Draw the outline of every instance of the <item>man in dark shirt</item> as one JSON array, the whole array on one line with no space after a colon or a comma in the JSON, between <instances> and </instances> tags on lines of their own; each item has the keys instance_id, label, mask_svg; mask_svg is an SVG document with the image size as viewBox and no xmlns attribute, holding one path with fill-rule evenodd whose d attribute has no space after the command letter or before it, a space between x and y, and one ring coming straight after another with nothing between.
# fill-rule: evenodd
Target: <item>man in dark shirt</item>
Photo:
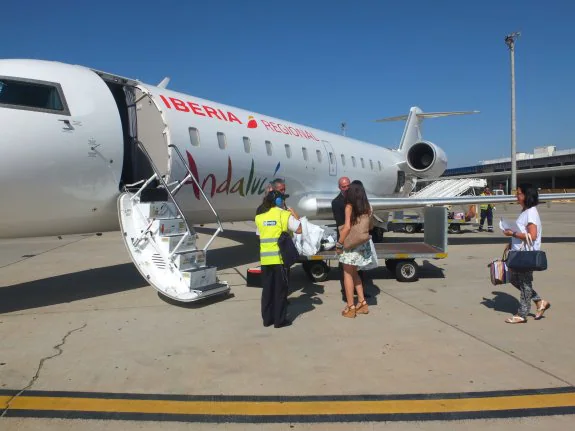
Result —
<instances>
[{"instance_id":1,"label":"man in dark shirt","mask_svg":"<svg viewBox=\"0 0 575 431\"><path fill-rule=\"evenodd\" d=\"M340 192L332 201L332 212L336 224L337 234L337 240L339 243L339 228L345 224L345 217L346 195L350 185L350 179L347 177L341 177L338 182L338 187ZM342 294L344 294L343 267L341 263L339 264L340 274L340 282ZM364 273L362 270L358 270L358 274L364 284L365 289L365 282ZM365 296L368 297L367 293Z\"/></svg>"},{"instance_id":2,"label":"man in dark shirt","mask_svg":"<svg viewBox=\"0 0 575 431\"><path fill-rule=\"evenodd\" d=\"M285 200L290 196L285 193L286 189L285 181L279 178L276 178L267 185L264 197L262 198L264 202L266 197L271 191L275 190L278 191L284 195L284 203L282 209L288 210L287 203L286 205ZM263 211L264 203L263 203L258 207L256 211L256 215L260 215Z\"/></svg>"}]
</instances>

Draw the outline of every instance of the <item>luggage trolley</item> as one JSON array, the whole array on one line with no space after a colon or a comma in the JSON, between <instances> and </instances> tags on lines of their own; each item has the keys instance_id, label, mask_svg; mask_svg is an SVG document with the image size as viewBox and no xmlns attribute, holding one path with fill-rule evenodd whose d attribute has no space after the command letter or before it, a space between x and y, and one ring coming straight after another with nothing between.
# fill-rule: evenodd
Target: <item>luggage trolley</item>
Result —
<instances>
[{"instance_id":1,"label":"luggage trolley","mask_svg":"<svg viewBox=\"0 0 575 431\"><path fill-rule=\"evenodd\" d=\"M429 207L424 210L426 225L423 242L378 243L374 244L379 260L385 259L385 265L390 272L394 273L397 280L401 282L411 282L419 280L419 267L414 259L443 259L447 257L447 231L448 227L447 212L446 207ZM312 282L321 282L327 279L330 268L330 261L339 259L337 254L334 250L323 251L311 256L300 256L299 262Z\"/></svg>"}]
</instances>

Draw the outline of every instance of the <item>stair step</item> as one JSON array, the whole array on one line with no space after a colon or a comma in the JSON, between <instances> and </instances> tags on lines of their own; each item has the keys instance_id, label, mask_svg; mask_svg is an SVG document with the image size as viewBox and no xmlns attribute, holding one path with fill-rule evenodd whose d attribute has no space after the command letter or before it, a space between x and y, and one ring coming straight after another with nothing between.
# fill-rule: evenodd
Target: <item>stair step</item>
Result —
<instances>
[{"instance_id":1,"label":"stair step","mask_svg":"<svg viewBox=\"0 0 575 431\"><path fill-rule=\"evenodd\" d=\"M184 220L180 218L174 218L172 219L167 219L155 220L152 224L151 228L152 232L157 232L158 237L167 237L179 235L180 236L187 232L186 224Z\"/></svg>"},{"instance_id":2,"label":"stair step","mask_svg":"<svg viewBox=\"0 0 575 431\"><path fill-rule=\"evenodd\" d=\"M191 302L201 300L212 296L224 294L228 293L230 290L230 286L226 283L222 283L218 282L212 284L203 286L200 288L189 292L183 293L178 293L178 300L185 302Z\"/></svg>"},{"instance_id":3,"label":"stair step","mask_svg":"<svg viewBox=\"0 0 575 431\"><path fill-rule=\"evenodd\" d=\"M152 202L140 203L139 206L144 216L150 219L164 219L177 218L179 214L175 205L170 202L166 202L161 201L157 202Z\"/></svg>"},{"instance_id":4,"label":"stair step","mask_svg":"<svg viewBox=\"0 0 575 431\"><path fill-rule=\"evenodd\" d=\"M172 236L162 237L157 241L158 245L162 251L166 254L170 254L172 253L183 236L184 235L174 235ZM192 251L196 249L196 238L195 234L190 234L186 238L180 246L177 252L183 252Z\"/></svg>"},{"instance_id":5,"label":"stair step","mask_svg":"<svg viewBox=\"0 0 575 431\"><path fill-rule=\"evenodd\" d=\"M198 269L205 267L206 258L205 257L205 252L199 250L189 252L177 253L174 257L174 263L180 271L190 271Z\"/></svg>"},{"instance_id":6,"label":"stair step","mask_svg":"<svg viewBox=\"0 0 575 431\"><path fill-rule=\"evenodd\" d=\"M212 285L217 283L216 272L217 268L212 266L186 271L182 271L182 275L184 279L189 286L191 290L202 290L207 286Z\"/></svg>"}]
</instances>

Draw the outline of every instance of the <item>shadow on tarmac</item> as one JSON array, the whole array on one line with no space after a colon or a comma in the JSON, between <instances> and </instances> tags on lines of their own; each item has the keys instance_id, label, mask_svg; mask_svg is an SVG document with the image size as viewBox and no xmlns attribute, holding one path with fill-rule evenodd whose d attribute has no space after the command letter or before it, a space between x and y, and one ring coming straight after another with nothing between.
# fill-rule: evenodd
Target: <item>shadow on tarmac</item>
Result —
<instances>
[{"instance_id":1,"label":"shadow on tarmac","mask_svg":"<svg viewBox=\"0 0 575 431\"><path fill-rule=\"evenodd\" d=\"M96 297L147 287L149 285L140 274L132 263L127 263L106 267L93 269L22 283L0 288L0 313L6 313L66 303Z\"/></svg>"},{"instance_id":2,"label":"shadow on tarmac","mask_svg":"<svg viewBox=\"0 0 575 431\"><path fill-rule=\"evenodd\" d=\"M516 313L519 307L519 301L513 296L507 293L500 291L494 291L491 293L495 296L492 298L485 298L479 303L485 306L485 307L493 309L495 311L508 313L512 314Z\"/></svg>"}]
</instances>

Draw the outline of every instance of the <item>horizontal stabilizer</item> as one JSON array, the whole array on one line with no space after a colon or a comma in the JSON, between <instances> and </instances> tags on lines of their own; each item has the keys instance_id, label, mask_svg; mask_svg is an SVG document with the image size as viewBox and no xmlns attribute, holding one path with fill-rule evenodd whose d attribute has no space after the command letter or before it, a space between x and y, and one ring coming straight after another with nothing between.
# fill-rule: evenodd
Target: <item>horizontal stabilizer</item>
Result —
<instances>
[{"instance_id":1,"label":"horizontal stabilizer","mask_svg":"<svg viewBox=\"0 0 575 431\"><path fill-rule=\"evenodd\" d=\"M426 118L436 118L449 116L460 115L466 115L479 113L481 111L455 111L451 112L432 112L426 113L422 112L415 115L419 118L425 119ZM408 119L409 115L400 115L402 116L389 117L376 120L374 122L383 122L400 121L404 121Z\"/></svg>"}]
</instances>

